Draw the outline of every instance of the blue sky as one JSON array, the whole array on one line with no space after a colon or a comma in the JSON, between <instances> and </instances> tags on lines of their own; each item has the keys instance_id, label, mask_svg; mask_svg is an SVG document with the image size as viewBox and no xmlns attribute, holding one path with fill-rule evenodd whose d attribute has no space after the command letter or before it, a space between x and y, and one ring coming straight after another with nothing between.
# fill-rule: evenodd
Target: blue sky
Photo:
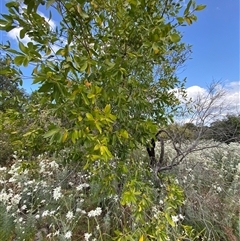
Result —
<instances>
[{"instance_id":1,"label":"blue sky","mask_svg":"<svg viewBox=\"0 0 240 241\"><path fill-rule=\"evenodd\" d=\"M225 86L229 92L230 98L240 106L240 79L239 75L240 63L239 57L240 51L239 41L240 35L240 31L239 0L197 0L197 4L206 4L207 6L203 11L197 12L198 21L193 24L193 25L181 28L183 35L183 41L192 45L192 53L191 58L186 62L184 67L179 72L179 77L182 78L187 77L186 87L187 87L192 96L196 92L201 91L214 80L219 81L220 80L224 82ZM17 33L8 34L4 33L0 33L0 39L2 43L8 40L16 44L16 37ZM28 92L36 88L30 84L32 83L30 79L26 79L23 86ZM6 13L5 0L1 0L0 5L0 13ZM26 71L27 76L30 71Z\"/></svg>"},{"instance_id":2,"label":"blue sky","mask_svg":"<svg viewBox=\"0 0 240 241\"><path fill-rule=\"evenodd\" d=\"M197 85L204 86L213 80L217 80L239 81L239 71L240 67L239 52L240 48L239 44L240 32L239 0L198 0L199 3L208 5L203 11L197 13L198 21L189 27L183 28L183 40L192 45L192 50L193 52L191 56L192 60L188 60L185 66L185 71L183 72L183 76L187 76L187 86Z\"/></svg>"}]
</instances>

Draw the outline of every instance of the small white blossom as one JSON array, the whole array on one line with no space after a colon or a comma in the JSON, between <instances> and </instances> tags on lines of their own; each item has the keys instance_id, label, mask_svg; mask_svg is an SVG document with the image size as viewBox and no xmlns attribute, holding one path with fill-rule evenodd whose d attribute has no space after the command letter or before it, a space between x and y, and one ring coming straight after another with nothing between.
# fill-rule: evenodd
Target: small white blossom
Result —
<instances>
[{"instance_id":1,"label":"small white blossom","mask_svg":"<svg viewBox=\"0 0 240 241\"><path fill-rule=\"evenodd\" d=\"M50 167L53 169L58 169L59 167L59 165L54 161L53 161L49 163Z\"/></svg>"},{"instance_id":2,"label":"small white blossom","mask_svg":"<svg viewBox=\"0 0 240 241\"><path fill-rule=\"evenodd\" d=\"M92 235L91 233L85 233L84 235L85 241L88 241L89 239Z\"/></svg>"},{"instance_id":3,"label":"small white blossom","mask_svg":"<svg viewBox=\"0 0 240 241\"><path fill-rule=\"evenodd\" d=\"M20 223L24 220L23 219L21 216L18 220L19 224Z\"/></svg>"},{"instance_id":4,"label":"small white blossom","mask_svg":"<svg viewBox=\"0 0 240 241\"><path fill-rule=\"evenodd\" d=\"M18 205L21 199L21 196L18 194L17 194L13 196L11 200L12 204L14 205Z\"/></svg>"},{"instance_id":5,"label":"small white blossom","mask_svg":"<svg viewBox=\"0 0 240 241\"><path fill-rule=\"evenodd\" d=\"M28 207L24 204L21 208L21 210L26 210L27 208Z\"/></svg>"},{"instance_id":6,"label":"small white blossom","mask_svg":"<svg viewBox=\"0 0 240 241\"><path fill-rule=\"evenodd\" d=\"M90 187L89 186L89 184L85 183L79 185L75 188L79 191L80 191L84 188Z\"/></svg>"},{"instance_id":7,"label":"small white blossom","mask_svg":"<svg viewBox=\"0 0 240 241\"><path fill-rule=\"evenodd\" d=\"M72 232L70 231L68 231L66 232L64 237L67 239L70 239L72 236Z\"/></svg>"},{"instance_id":8,"label":"small white blossom","mask_svg":"<svg viewBox=\"0 0 240 241\"><path fill-rule=\"evenodd\" d=\"M73 219L74 216L72 211L68 211L68 213L66 215L66 219L69 220Z\"/></svg>"},{"instance_id":9,"label":"small white blossom","mask_svg":"<svg viewBox=\"0 0 240 241\"><path fill-rule=\"evenodd\" d=\"M56 187L53 191L53 197L56 201L57 200L60 198L61 198L62 194L61 191L61 187Z\"/></svg>"},{"instance_id":10,"label":"small white blossom","mask_svg":"<svg viewBox=\"0 0 240 241\"><path fill-rule=\"evenodd\" d=\"M174 216L175 215L170 216L172 217L172 221L175 223L179 221L179 219L178 215Z\"/></svg>"},{"instance_id":11,"label":"small white blossom","mask_svg":"<svg viewBox=\"0 0 240 241\"><path fill-rule=\"evenodd\" d=\"M100 207L98 207L94 210L92 210L88 212L88 217L95 217L101 215L102 211Z\"/></svg>"},{"instance_id":12,"label":"small white blossom","mask_svg":"<svg viewBox=\"0 0 240 241\"><path fill-rule=\"evenodd\" d=\"M222 188L218 186L217 189L216 187L217 192L221 192L222 190Z\"/></svg>"},{"instance_id":13,"label":"small white blossom","mask_svg":"<svg viewBox=\"0 0 240 241\"><path fill-rule=\"evenodd\" d=\"M178 215L178 216L180 220L184 220L184 216L181 214Z\"/></svg>"},{"instance_id":14,"label":"small white blossom","mask_svg":"<svg viewBox=\"0 0 240 241\"><path fill-rule=\"evenodd\" d=\"M48 216L49 214L49 210L45 210L42 214L42 217Z\"/></svg>"},{"instance_id":15,"label":"small white blossom","mask_svg":"<svg viewBox=\"0 0 240 241\"><path fill-rule=\"evenodd\" d=\"M6 208L7 212L9 212L11 210L12 206L8 205Z\"/></svg>"}]
</instances>

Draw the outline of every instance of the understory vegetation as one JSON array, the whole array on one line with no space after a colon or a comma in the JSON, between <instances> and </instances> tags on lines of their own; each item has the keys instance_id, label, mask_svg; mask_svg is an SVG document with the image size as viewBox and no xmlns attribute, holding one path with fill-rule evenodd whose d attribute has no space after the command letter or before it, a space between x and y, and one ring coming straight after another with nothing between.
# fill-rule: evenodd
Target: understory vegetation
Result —
<instances>
[{"instance_id":1,"label":"understory vegetation","mask_svg":"<svg viewBox=\"0 0 240 241\"><path fill-rule=\"evenodd\" d=\"M102 162L96 161L89 172L78 163L66 163L65 157L66 153L56 156L51 156L44 154L26 161L15 152L11 165L0 167L0 180L1 190L0 197L1 209L0 228L1 240L116 240L226 240L235 241L239 239L239 231L240 159L240 147L236 142L229 145L223 144L211 149L198 151L189 155L183 163L171 171L161 175L161 185L157 187L152 175L152 170L148 168L148 157L145 150L140 148L126 159L126 167L123 172L116 158L111 160L109 166ZM175 151L170 144L166 144L166 161L170 163ZM158 155L159 149L157 144L156 150Z\"/></svg>"}]
</instances>

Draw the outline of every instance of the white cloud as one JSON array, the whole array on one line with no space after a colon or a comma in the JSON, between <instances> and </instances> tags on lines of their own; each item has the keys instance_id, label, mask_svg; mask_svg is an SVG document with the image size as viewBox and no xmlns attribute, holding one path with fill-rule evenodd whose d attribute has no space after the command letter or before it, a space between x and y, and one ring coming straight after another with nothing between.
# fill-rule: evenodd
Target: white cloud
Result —
<instances>
[{"instance_id":1,"label":"white cloud","mask_svg":"<svg viewBox=\"0 0 240 241\"><path fill-rule=\"evenodd\" d=\"M178 112L175 119L176 122L183 123L191 122L197 125L210 125L214 121L224 118L227 114L240 115L240 81L231 81L233 82L226 81L226 83L212 85L210 88L205 88L195 85L190 87L186 89L187 97L186 99L180 98L178 91L176 94L182 103L179 107Z\"/></svg>"},{"instance_id":2,"label":"white cloud","mask_svg":"<svg viewBox=\"0 0 240 241\"><path fill-rule=\"evenodd\" d=\"M192 86L186 89L187 90L187 94L188 98L190 98L194 100L195 98L199 96L203 96L207 94L207 90L199 86L195 86L197 85L193 86Z\"/></svg>"},{"instance_id":3,"label":"white cloud","mask_svg":"<svg viewBox=\"0 0 240 241\"><path fill-rule=\"evenodd\" d=\"M240 114L240 81L233 82L229 82L224 85L218 84L213 87L210 92L209 89L198 86L192 86L186 89L188 98L192 100L194 113L193 117L197 119L193 122L198 122L204 115L208 117L204 120L209 123L217 119L220 119L228 114L236 114L236 115Z\"/></svg>"},{"instance_id":4,"label":"white cloud","mask_svg":"<svg viewBox=\"0 0 240 241\"><path fill-rule=\"evenodd\" d=\"M16 39L20 39L20 32L22 28L20 27L16 27L18 28L15 28L9 32L8 31L7 36L16 41L19 41ZM26 35L25 36L22 40L21 38L21 42L23 42L25 44L32 41L30 37Z\"/></svg>"},{"instance_id":5,"label":"white cloud","mask_svg":"<svg viewBox=\"0 0 240 241\"><path fill-rule=\"evenodd\" d=\"M236 81L234 82L228 82L227 84L223 85L218 85L216 86L216 90L218 90L218 89L223 91L226 93L222 96L221 100L225 102L226 104L231 105L239 106L240 108L240 81ZM203 88L199 86L192 86L186 89L187 91L188 98L193 98L191 99L196 100L199 96L203 97L205 96L206 97L209 93L208 89Z\"/></svg>"}]
</instances>

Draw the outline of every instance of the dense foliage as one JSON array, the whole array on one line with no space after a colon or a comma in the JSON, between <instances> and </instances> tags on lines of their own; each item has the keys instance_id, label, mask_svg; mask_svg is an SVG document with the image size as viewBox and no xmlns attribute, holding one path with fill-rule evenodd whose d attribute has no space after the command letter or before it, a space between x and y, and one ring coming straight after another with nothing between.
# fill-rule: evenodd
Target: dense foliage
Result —
<instances>
[{"instance_id":1,"label":"dense foliage","mask_svg":"<svg viewBox=\"0 0 240 241\"><path fill-rule=\"evenodd\" d=\"M50 143L58 150L63 148L59 143L64 142L64 146L75 146L73 152L77 153L83 161L106 160L116 155L124 159L126 154L138 144L144 144L156 134L159 125L164 125L171 119L179 101L174 93L173 88L182 89L182 81L177 78L176 71L185 61L189 52L189 47L181 41L181 34L177 29L185 23L190 24L197 19L193 12L203 9L203 5L197 5L191 0L183 11L181 2L177 4L172 1L109 1L63 1L59 0L42 2L25 0L26 8L16 1L6 3L10 13L2 16L0 29L7 31L20 27L20 38L30 37L32 41L25 45L19 40L19 51L13 50L6 44L2 47L14 56L14 64L26 66L34 64L33 80L40 85L39 91L44 93L43 97L40 102L44 102L51 115L63 121L60 125L53 122L46 122L48 131L44 138L51 138ZM38 11L42 3L47 8L48 18L44 18ZM58 24L53 28L50 22L53 13L58 16Z\"/></svg>"},{"instance_id":2,"label":"dense foliage","mask_svg":"<svg viewBox=\"0 0 240 241\"><path fill-rule=\"evenodd\" d=\"M209 128L208 127L207 136L208 138L223 142L228 144L232 142L236 142L240 143L240 116L234 115L228 115L223 118L223 119L213 122Z\"/></svg>"}]
</instances>

